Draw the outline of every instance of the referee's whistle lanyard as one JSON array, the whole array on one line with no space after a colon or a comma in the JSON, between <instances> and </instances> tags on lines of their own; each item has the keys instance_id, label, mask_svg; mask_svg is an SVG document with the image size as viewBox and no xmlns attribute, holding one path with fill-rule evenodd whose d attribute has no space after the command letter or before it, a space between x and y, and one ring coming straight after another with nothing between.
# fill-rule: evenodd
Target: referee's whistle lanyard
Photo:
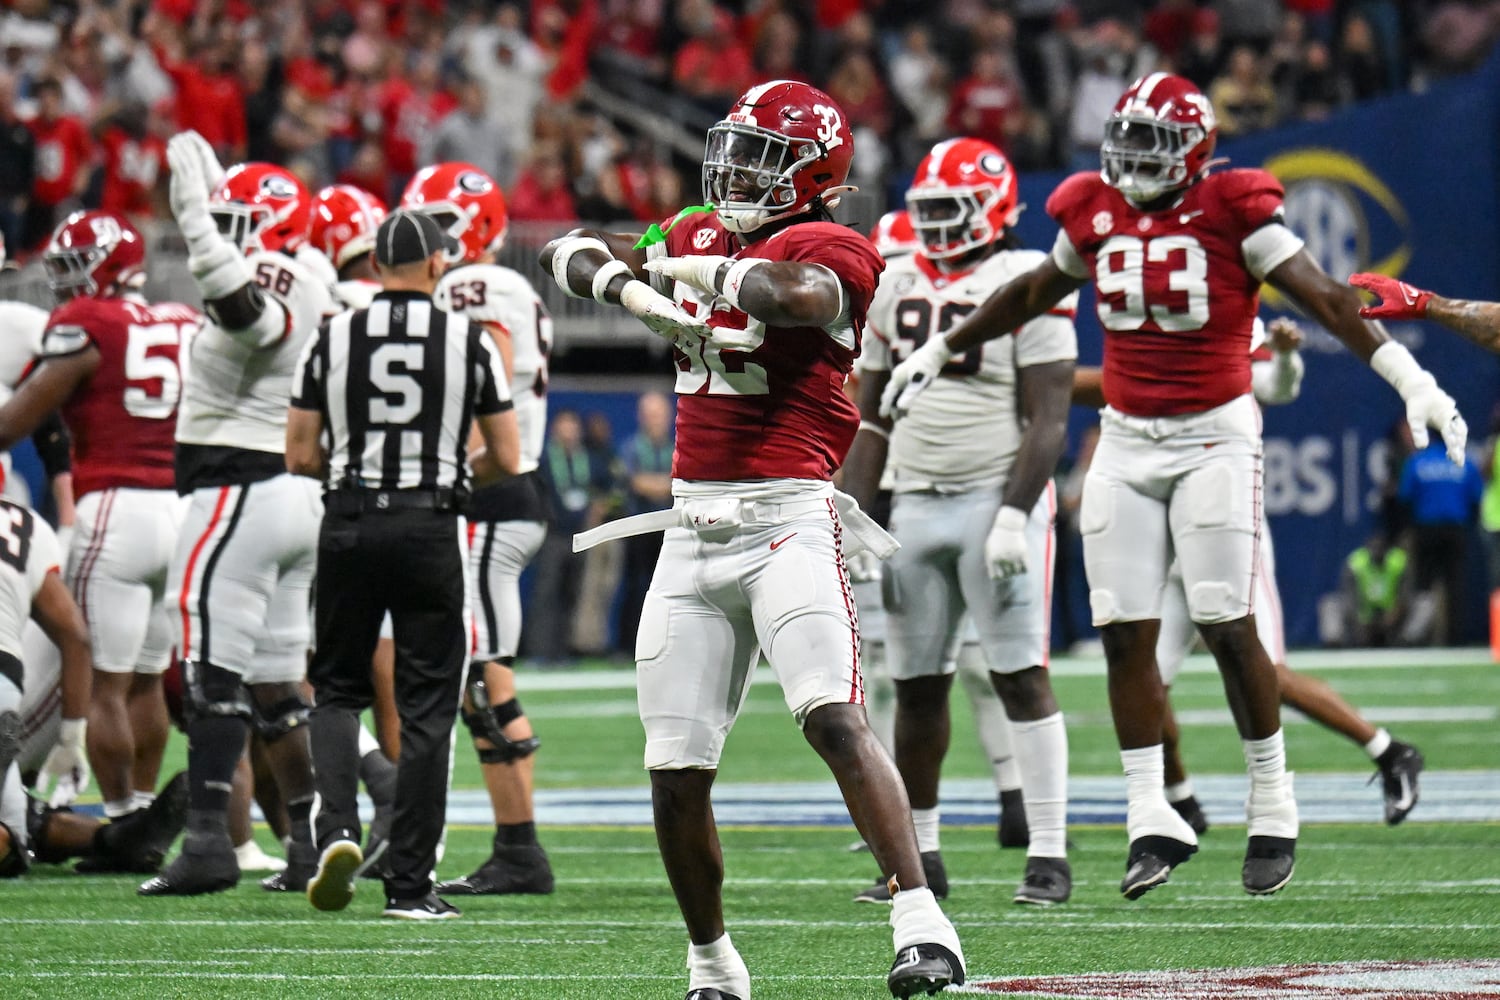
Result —
<instances>
[{"instance_id":1,"label":"referee's whistle lanyard","mask_svg":"<svg viewBox=\"0 0 1500 1000\"><path fill-rule=\"evenodd\" d=\"M582 511L587 505L591 474L588 454L586 450L570 455L561 447L554 445L547 448L549 467L554 485L566 509L572 512Z\"/></svg>"}]
</instances>

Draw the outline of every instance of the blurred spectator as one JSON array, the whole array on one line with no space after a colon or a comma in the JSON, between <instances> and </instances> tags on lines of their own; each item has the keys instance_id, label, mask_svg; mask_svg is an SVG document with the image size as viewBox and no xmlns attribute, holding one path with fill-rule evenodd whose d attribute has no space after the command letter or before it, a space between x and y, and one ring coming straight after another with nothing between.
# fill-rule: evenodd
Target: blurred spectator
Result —
<instances>
[{"instance_id":1,"label":"blurred spectator","mask_svg":"<svg viewBox=\"0 0 1500 1000\"><path fill-rule=\"evenodd\" d=\"M891 88L913 121L914 149L925 149L945 134L948 113L950 77L947 66L932 49L930 32L925 25L913 24L902 34L900 46L890 61Z\"/></svg>"},{"instance_id":2,"label":"blurred spectator","mask_svg":"<svg viewBox=\"0 0 1500 1000\"><path fill-rule=\"evenodd\" d=\"M756 77L761 80L791 79L810 83L814 82L802 68L806 61L801 29L795 18L784 10L772 10L762 21L755 37L753 60Z\"/></svg>"},{"instance_id":3,"label":"blurred spectator","mask_svg":"<svg viewBox=\"0 0 1500 1000\"><path fill-rule=\"evenodd\" d=\"M1023 123L1024 99L1017 82L1008 70L1004 54L996 49L984 49L975 54L970 74L955 86L947 120L950 130L958 134L981 139L1008 150L1011 136ZM1116 89L1114 97L1118 98L1120 89ZM1103 120L1101 116L1100 123L1101 137Z\"/></svg>"},{"instance_id":4,"label":"blurred spectator","mask_svg":"<svg viewBox=\"0 0 1500 1000\"><path fill-rule=\"evenodd\" d=\"M1437 645L1451 645L1461 638L1463 600L1461 596L1464 580L1470 527L1475 523L1477 511L1484 492L1484 483L1477 466L1466 458L1461 468L1449 461L1443 442L1435 436L1428 446L1410 455L1403 468L1397 496L1411 509L1414 586L1421 592L1435 591L1441 612L1434 638Z\"/></svg>"},{"instance_id":5,"label":"blurred spectator","mask_svg":"<svg viewBox=\"0 0 1500 1000\"><path fill-rule=\"evenodd\" d=\"M722 114L733 99L745 91L754 82L755 70L748 50L739 36L732 16L716 7L710 0L678 0L677 22L688 33L688 40L678 49L673 65L672 78L677 91L711 114Z\"/></svg>"},{"instance_id":6,"label":"blurred spectator","mask_svg":"<svg viewBox=\"0 0 1500 1000\"><path fill-rule=\"evenodd\" d=\"M422 153L421 162L427 164L450 161L465 161L473 164L493 178L509 177L512 173L511 154L511 140L499 123L488 115L483 87L475 80L466 80L457 87L459 105L438 123Z\"/></svg>"},{"instance_id":7,"label":"blurred spectator","mask_svg":"<svg viewBox=\"0 0 1500 1000\"><path fill-rule=\"evenodd\" d=\"M236 163L246 160L248 142L244 88L235 72L238 53L232 33L217 40L200 42L190 58L184 59L176 52L164 49L157 53L160 63L176 87L178 123L181 128L196 130L212 145L223 163Z\"/></svg>"},{"instance_id":8,"label":"blurred spectator","mask_svg":"<svg viewBox=\"0 0 1500 1000\"><path fill-rule=\"evenodd\" d=\"M508 201L509 213L512 219L522 221L576 221L578 217L567 179L567 175L561 155L555 148L537 147L531 162L519 174Z\"/></svg>"},{"instance_id":9,"label":"blurred spectator","mask_svg":"<svg viewBox=\"0 0 1500 1000\"><path fill-rule=\"evenodd\" d=\"M273 136L273 127L280 113L283 99L282 65L267 45L257 39L249 39L240 51L239 77L244 91L244 111L246 127L246 158L252 161L281 162L281 148Z\"/></svg>"},{"instance_id":10,"label":"blurred spectator","mask_svg":"<svg viewBox=\"0 0 1500 1000\"><path fill-rule=\"evenodd\" d=\"M474 31L464 48L463 65L467 72L486 89L486 109L493 118L497 132L512 144L506 162L513 164L521 160L529 145L534 113L542 95L543 81L550 67L550 60L522 30L522 15L518 4L508 3L498 7L491 23ZM514 178L508 173L497 178L505 186Z\"/></svg>"},{"instance_id":11,"label":"blurred spectator","mask_svg":"<svg viewBox=\"0 0 1500 1000\"><path fill-rule=\"evenodd\" d=\"M661 45L661 31L665 0L605 0L601 23L595 41L595 66L606 72L659 85L667 80L667 64Z\"/></svg>"},{"instance_id":12,"label":"blurred spectator","mask_svg":"<svg viewBox=\"0 0 1500 1000\"><path fill-rule=\"evenodd\" d=\"M1193 0L1158 0L1154 7L1146 14L1142 23L1142 35L1167 59L1175 61L1193 34L1199 9Z\"/></svg>"},{"instance_id":13,"label":"blurred spectator","mask_svg":"<svg viewBox=\"0 0 1500 1000\"><path fill-rule=\"evenodd\" d=\"M1224 47L1218 14L1210 8L1199 8L1195 13L1191 32L1187 44L1180 52L1175 62L1177 72L1190 80L1206 93L1215 78L1220 75L1224 58Z\"/></svg>"},{"instance_id":14,"label":"blurred spectator","mask_svg":"<svg viewBox=\"0 0 1500 1000\"><path fill-rule=\"evenodd\" d=\"M1301 63L1296 73L1291 94L1291 105L1300 119L1306 121L1324 121L1345 99L1327 46L1319 41L1309 41L1303 49Z\"/></svg>"},{"instance_id":15,"label":"blurred spectator","mask_svg":"<svg viewBox=\"0 0 1500 1000\"><path fill-rule=\"evenodd\" d=\"M1230 51L1226 72L1213 82L1208 93L1218 119L1220 133L1226 137L1271 127L1277 120L1276 95L1267 78L1262 59L1249 45L1237 45Z\"/></svg>"},{"instance_id":16,"label":"blurred spectator","mask_svg":"<svg viewBox=\"0 0 1500 1000\"><path fill-rule=\"evenodd\" d=\"M158 186L167 176L164 130L171 127L162 114L150 111L138 104L128 106L106 123L99 137L102 151L103 177L100 208L125 215L141 227L156 208Z\"/></svg>"},{"instance_id":17,"label":"blurred spectator","mask_svg":"<svg viewBox=\"0 0 1500 1000\"><path fill-rule=\"evenodd\" d=\"M647 392L640 397L637 408L638 430L625 444L622 452L626 481L625 512L630 515L668 508L673 504L671 474L675 440L671 403L662 392ZM628 654L633 653L641 612L661 548L663 537L658 531L627 538L619 621L619 649Z\"/></svg>"},{"instance_id":18,"label":"blurred spectator","mask_svg":"<svg viewBox=\"0 0 1500 1000\"><path fill-rule=\"evenodd\" d=\"M1222 32L1226 40L1232 45L1243 43L1251 45L1258 52L1264 52L1277 29L1281 15L1281 4L1260 0L1213 0L1212 6L1219 15Z\"/></svg>"},{"instance_id":19,"label":"blurred spectator","mask_svg":"<svg viewBox=\"0 0 1500 1000\"><path fill-rule=\"evenodd\" d=\"M542 51L550 56L551 70L546 79L546 92L551 98L561 101L571 100L588 77L588 55L598 19L599 7L598 0L533 0L532 11L535 38Z\"/></svg>"},{"instance_id":20,"label":"blurred spectator","mask_svg":"<svg viewBox=\"0 0 1500 1000\"><path fill-rule=\"evenodd\" d=\"M1104 124L1129 82L1156 68L1157 59L1154 49L1143 44L1131 28L1118 20L1106 19L1093 26L1087 37L1081 54L1082 68L1075 83L1073 103L1068 133L1071 145L1070 162L1072 170L1097 170L1099 165L1099 149L1103 140Z\"/></svg>"},{"instance_id":21,"label":"blurred spectator","mask_svg":"<svg viewBox=\"0 0 1500 1000\"><path fill-rule=\"evenodd\" d=\"M35 168L24 245L33 249L46 239L63 213L79 205L78 200L87 186L92 168L93 146L86 128L78 118L63 114L62 89L57 80L49 77L38 82L35 87L37 111L29 126L35 140Z\"/></svg>"},{"instance_id":22,"label":"blurred spectator","mask_svg":"<svg viewBox=\"0 0 1500 1000\"><path fill-rule=\"evenodd\" d=\"M851 126L867 129L882 141L889 133L893 122L890 98L873 59L866 51L857 50L847 53L834 67L827 81L826 91L842 108Z\"/></svg>"},{"instance_id":23,"label":"blurred spectator","mask_svg":"<svg viewBox=\"0 0 1500 1000\"><path fill-rule=\"evenodd\" d=\"M353 185L386 201L394 187L391 174L387 167L383 151L380 144L373 139L368 139L359 145L347 167L335 175L336 183Z\"/></svg>"},{"instance_id":24,"label":"blurred spectator","mask_svg":"<svg viewBox=\"0 0 1500 1000\"><path fill-rule=\"evenodd\" d=\"M611 649L612 609L619 591L624 558L624 541L617 541L595 546L584 553L580 595L573 621L572 648L583 655L602 655ZM584 444L592 470L606 470L594 489L592 518L595 523L612 520L620 516L623 500L620 490L624 476L623 466L615 450L613 429L605 413L594 411L588 414L585 421Z\"/></svg>"},{"instance_id":25,"label":"blurred spectator","mask_svg":"<svg viewBox=\"0 0 1500 1000\"><path fill-rule=\"evenodd\" d=\"M539 468L553 509L548 534L534 562L535 579L525 621L526 654L544 663L560 663L571 657L570 639L582 582L583 554L572 552L572 536L599 523L612 487L608 466L596 464L585 446L582 421L575 410L559 410L553 418Z\"/></svg>"},{"instance_id":26,"label":"blurred spectator","mask_svg":"<svg viewBox=\"0 0 1500 1000\"><path fill-rule=\"evenodd\" d=\"M418 155L441 120L458 106L457 100L442 87L440 59L435 53L425 52L417 55L411 68L409 79L401 73L400 60L392 59L389 74L380 88L379 104L383 125L385 164L391 175L385 199L389 204L398 201L401 190L420 165Z\"/></svg>"},{"instance_id":27,"label":"blurred spectator","mask_svg":"<svg viewBox=\"0 0 1500 1000\"><path fill-rule=\"evenodd\" d=\"M1407 553L1399 547L1392 547L1385 533L1376 531L1365 544L1348 555L1341 577L1339 606L1344 616L1342 644L1357 647L1381 647L1405 643L1409 638L1408 617L1411 604Z\"/></svg>"},{"instance_id":28,"label":"blurred spectator","mask_svg":"<svg viewBox=\"0 0 1500 1000\"><path fill-rule=\"evenodd\" d=\"M1337 62L1339 77L1348 94L1355 100L1365 100L1386 91L1386 72L1373 30L1365 18L1354 13L1345 22L1341 37Z\"/></svg>"},{"instance_id":29,"label":"blurred spectator","mask_svg":"<svg viewBox=\"0 0 1500 1000\"><path fill-rule=\"evenodd\" d=\"M1469 71L1480 64L1493 44L1500 29L1500 17L1493 4L1444 2L1436 5L1424 24L1421 39L1429 57L1428 67L1439 76ZM1344 45L1349 46L1349 29L1346 23Z\"/></svg>"},{"instance_id":30,"label":"blurred spectator","mask_svg":"<svg viewBox=\"0 0 1500 1000\"><path fill-rule=\"evenodd\" d=\"M25 219L35 173L36 161L36 143L32 132L16 113L16 89L14 76L0 69L0 231L12 255L20 257L29 246L25 238ZM14 17L5 19L7 29Z\"/></svg>"}]
</instances>

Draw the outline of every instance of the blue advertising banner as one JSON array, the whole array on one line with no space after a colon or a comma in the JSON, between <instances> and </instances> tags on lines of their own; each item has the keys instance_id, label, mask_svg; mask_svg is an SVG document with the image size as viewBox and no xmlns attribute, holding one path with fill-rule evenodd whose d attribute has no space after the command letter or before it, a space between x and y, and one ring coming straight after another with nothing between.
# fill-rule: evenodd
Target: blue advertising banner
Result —
<instances>
[{"instance_id":1,"label":"blue advertising banner","mask_svg":"<svg viewBox=\"0 0 1500 1000\"><path fill-rule=\"evenodd\" d=\"M1426 93L1395 96L1349 109L1323 122L1297 125L1220 144L1218 153L1236 166L1263 166L1286 186L1286 219L1321 265L1340 281L1356 270L1379 271L1455 297L1500 301L1500 57L1474 76L1435 85ZM1276 544L1289 641L1303 645L1317 643L1317 599L1336 587L1343 560L1375 527L1393 434L1404 416L1397 394L1324 331L1305 319L1307 375L1300 400L1266 412L1265 500ZM1471 428L1471 456L1478 461L1500 400L1500 360L1433 323L1390 326L1457 401ZM1057 229L1041 208L1063 174L1023 177L1022 200L1030 205L1018 230L1028 246L1049 248ZM1471 546L1471 585L1465 592L1466 640L1480 639L1486 587L1477 546ZM1102 341L1090 298L1079 308L1081 362L1098 363ZM1263 315L1295 314L1295 308L1268 288L1261 301ZM1075 411L1076 432L1094 421L1092 414Z\"/></svg>"}]
</instances>

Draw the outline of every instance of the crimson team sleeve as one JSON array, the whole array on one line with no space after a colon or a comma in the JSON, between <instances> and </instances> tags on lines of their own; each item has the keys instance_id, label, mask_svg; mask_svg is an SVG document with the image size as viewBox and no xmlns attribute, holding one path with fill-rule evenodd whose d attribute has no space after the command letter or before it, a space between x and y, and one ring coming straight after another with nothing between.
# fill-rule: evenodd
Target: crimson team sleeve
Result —
<instances>
[{"instance_id":1,"label":"crimson team sleeve","mask_svg":"<svg viewBox=\"0 0 1500 1000\"><path fill-rule=\"evenodd\" d=\"M880 275L885 267L885 262L868 240L848 228L829 223L817 223L788 230L787 260L820 265L829 269L839 280L849 298L850 315L860 318L861 325L873 299Z\"/></svg>"}]
</instances>

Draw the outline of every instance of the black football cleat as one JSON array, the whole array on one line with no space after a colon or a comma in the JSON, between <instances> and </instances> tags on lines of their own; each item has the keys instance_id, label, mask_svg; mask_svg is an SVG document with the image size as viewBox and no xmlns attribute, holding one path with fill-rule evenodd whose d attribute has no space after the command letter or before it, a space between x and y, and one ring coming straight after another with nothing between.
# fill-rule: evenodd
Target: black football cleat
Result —
<instances>
[{"instance_id":1,"label":"black football cleat","mask_svg":"<svg viewBox=\"0 0 1500 1000\"><path fill-rule=\"evenodd\" d=\"M187 772L182 770L172 777L149 806L102 825L94 835L90 855L77 863L75 870L82 874L111 873L153 874L159 871L168 851L186 824L189 811L189 794Z\"/></svg>"},{"instance_id":2,"label":"black football cleat","mask_svg":"<svg viewBox=\"0 0 1500 1000\"><path fill-rule=\"evenodd\" d=\"M1022 793L1020 788L999 792L999 812L997 822L997 840L1001 848L1023 848L1029 846L1029 830Z\"/></svg>"},{"instance_id":3,"label":"black football cleat","mask_svg":"<svg viewBox=\"0 0 1500 1000\"><path fill-rule=\"evenodd\" d=\"M1127 900L1134 900L1167 881L1173 868L1189 859L1198 850L1197 845L1183 842L1167 836L1149 835L1138 838L1131 843L1127 863L1127 872L1121 884L1121 891Z\"/></svg>"},{"instance_id":4,"label":"black football cleat","mask_svg":"<svg viewBox=\"0 0 1500 1000\"><path fill-rule=\"evenodd\" d=\"M1072 885L1070 865L1065 858L1028 857L1025 875L1013 898L1013 902L1017 904L1048 906L1064 903L1070 898Z\"/></svg>"},{"instance_id":5,"label":"black football cleat","mask_svg":"<svg viewBox=\"0 0 1500 1000\"><path fill-rule=\"evenodd\" d=\"M287 864L284 869L261 880L260 885L265 891L280 892L305 892L316 873L320 857L315 847L311 843L293 840L287 847Z\"/></svg>"},{"instance_id":6,"label":"black football cleat","mask_svg":"<svg viewBox=\"0 0 1500 1000\"><path fill-rule=\"evenodd\" d=\"M190 838L177 858L157 875L138 887L138 894L144 896L188 896L209 894L229 890L238 884L240 872L232 847L225 836L222 843L208 844L194 844Z\"/></svg>"},{"instance_id":7,"label":"black football cleat","mask_svg":"<svg viewBox=\"0 0 1500 1000\"><path fill-rule=\"evenodd\" d=\"M692 989L686 995L685 1000L740 1000L739 996L711 987Z\"/></svg>"},{"instance_id":8,"label":"black football cleat","mask_svg":"<svg viewBox=\"0 0 1500 1000\"><path fill-rule=\"evenodd\" d=\"M940 851L922 852L920 857L927 882L927 887L931 889L936 899L941 900L946 899L949 887L944 863ZM857 894L854 898L854 902L888 904L892 901L887 877L876 880L874 885Z\"/></svg>"},{"instance_id":9,"label":"black football cleat","mask_svg":"<svg viewBox=\"0 0 1500 1000\"><path fill-rule=\"evenodd\" d=\"M491 855L476 871L467 876L441 883L436 888L437 893L445 895L551 894L554 889L554 878L547 855L539 844L496 846Z\"/></svg>"},{"instance_id":10,"label":"black football cleat","mask_svg":"<svg viewBox=\"0 0 1500 1000\"><path fill-rule=\"evenodd\" d=\"M961 985L966 981L962 961L944 946L932 943L924 943L899 949L888 976L887 983L893 997L903 1000L924 992L932 996L951 985Z\"/></svg>"},{"instance_id":11,"label":"black football cleat","mask_svg":"<svg viewBox=\"0 0 1500 1000\"><path fill-rule=\"evenodd\" d=\"M432 920L455 919L461 916L462 911L430 891L426 896L412 899L406 898L387 898L386 906L382 913L382 917L413 920Z\"/></svg>"},{"instance_id":12,"label":"black football cleat","mask_svg":"<svg viewBox=\"0 0 1500 1000\"><path fill-rule=\"evenodd\" d=\"M1246 892L1253 895L1270 895L1280 890L1292 880L1296 839L1265 836L1250 836L1242 869L1242 883Z\"/></svg>"},{"instance_id":13,"label":"black football cleat","mask_svg":"<svg viewBox=\"0 0 1500 1000\"><path fill-rule=\"evenodd\" d=\"M1392 826L1400 824L1419 800L1418 776L1425 766L1423 755L1412 745L1393 740L1384 753L1377 759L1378 773L1371 781L1378 777L1382 783L1385 822Z\"/></svg>"},{"instance_id":14,"label":"black football cleat","mask_svg":"<svg viewBox=\"0 0 1500 1000\"><path fill-rule=\"evenodd\" d=\"M1209 824L1200 803L1195 796L1191 795L1181 800L1170 802L1171 807L1188 823L1196 835L1203 835L1209 829Z\"/></svg>"}]
</instances>

